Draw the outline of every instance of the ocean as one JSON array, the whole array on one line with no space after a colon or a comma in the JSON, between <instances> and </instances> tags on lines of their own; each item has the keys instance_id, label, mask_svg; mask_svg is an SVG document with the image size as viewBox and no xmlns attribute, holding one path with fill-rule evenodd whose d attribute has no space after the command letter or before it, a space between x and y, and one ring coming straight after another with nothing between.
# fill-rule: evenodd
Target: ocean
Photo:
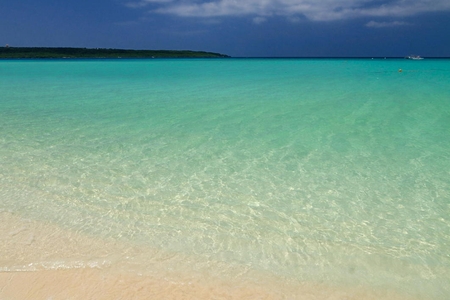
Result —
<instances>
[{"instance_id":1,"label":"ocean","mask_svg":"<svg viewBox=\"0 0 450 300\"><path fill-rule=\"evenodd\" d=\"M263 299L258 293L270 286L270 299L300 299L310 292L310 299L353 299L358 289L358 299L379 299L392 294L394 299L448 299L450 290L450 59L407 60L403 59L191 59L101 60L0 60L0 222L1 226L0 271L5 274L59 270L111 270L173 283L181 289L193 282L219 285L226 298L245 298L229 291L252 286L245 297ZM66 249L61 241L66 236L78 241ZM219 299L217 290L212 288L204 298Z\"/></svg>"}]
</instances>

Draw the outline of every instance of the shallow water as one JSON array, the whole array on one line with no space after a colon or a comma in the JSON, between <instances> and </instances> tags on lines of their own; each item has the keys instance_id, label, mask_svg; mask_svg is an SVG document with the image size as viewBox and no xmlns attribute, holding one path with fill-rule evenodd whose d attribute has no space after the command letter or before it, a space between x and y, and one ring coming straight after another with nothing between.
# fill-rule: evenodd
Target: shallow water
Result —
<instances>
[{"instance_id":1,"label":"shallow water","mask_svg":"<svg viewBox=\"0 0 450 300\"><path fill-rule=\"evenodd\" d=\"M119 265L136 274L159 274L164 269L219 278L249 278L248 272L266 274L294 283L314 282L334 286L392 290L421 299L445 299L450 293L450 101L450 60L405 60L220 59L216 60L46 60L0 61L0 211L36 221L46 222L100 241L114 241L147 250L131 255L123 248L110 247L95 267ZM92 267L92 258L84 252L58 255L44 250L30 261L14 256L0 264L1 271ZM12 246L18 233L6 239Z\"/></svg>"}]
</instances>

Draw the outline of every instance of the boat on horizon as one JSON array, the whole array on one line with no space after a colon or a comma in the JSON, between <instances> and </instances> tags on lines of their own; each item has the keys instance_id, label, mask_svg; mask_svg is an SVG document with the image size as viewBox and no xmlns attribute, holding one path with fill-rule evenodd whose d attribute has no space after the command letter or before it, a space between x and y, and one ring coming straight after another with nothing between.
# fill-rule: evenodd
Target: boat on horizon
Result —
<instances>
[{"instance_id":1,"label":"boat on horizon","mask_svg":"<svg viewBox=\"0 0 450 300\"><path fill-rule=\"evenodd\" d=\"M418 55L410 55L405 57L406 59L417 60L421 60L425 59L423 58Z\"/></svg>"}]
</instances>

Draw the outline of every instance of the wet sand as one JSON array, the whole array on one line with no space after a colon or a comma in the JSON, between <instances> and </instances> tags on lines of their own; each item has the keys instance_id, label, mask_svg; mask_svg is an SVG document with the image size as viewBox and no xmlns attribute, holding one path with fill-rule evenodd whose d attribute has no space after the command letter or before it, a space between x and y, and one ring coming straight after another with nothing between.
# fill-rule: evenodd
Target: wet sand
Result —
<instances>
[{"instance_id":1,"label":"wet sand","mask_svg":"<svg viewBox=\"0 0 450 300\"><path fill-rule=\"evenodd\" d=\"M406 299L391 293L369 293L362 290L344 291L333 290L319 285L307 285L297 288L297 293L290 293L286 294L286 290L273 290L267 287L256 286L236 287L222 283L191 282L182 284L168 280L158 280L150 277L127 274L95 269L84 269L57 270L30 272L0 272L0 299L131 299L306 299L348 300L367 299Z\"/></svg>"},{"instance_id":2,"label":"wet sand","mask_svg":"<svg viewBox=\"0 0 450 300\"><path fill-rule=\"evenodd\" d=\"M0 217L0 236L2 240L0 247L0 299L50 299L54 300L59 299L313 299L342 300L409 299L390 291L350 287L334 287L319 283L305 283L291 282L269 274L263 274L254 270L243 270L240 276L225 278L204 273L200 270L189 270L183 262L186 258L180 258L167 264L155 264L154 269L149 272L139 272L139 264L145 256L162 256L156 249L143 249L112 240L108 241L100 240L61 228L52 224L25 219L8 212L1 212ZM129 257L140 257L136 260L124 260L124 252ZM110 253L120 253L119 257Z\"/></svg>"}]
</instances>

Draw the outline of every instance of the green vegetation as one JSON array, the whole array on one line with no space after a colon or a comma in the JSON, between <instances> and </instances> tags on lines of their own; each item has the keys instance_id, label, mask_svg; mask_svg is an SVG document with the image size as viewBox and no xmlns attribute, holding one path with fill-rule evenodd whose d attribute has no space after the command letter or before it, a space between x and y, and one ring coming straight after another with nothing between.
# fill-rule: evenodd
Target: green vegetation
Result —
<instances>
[{"instance_id":1,"label":"green vegetation","mask_svg":"<svg viewBox=\"0 0 450 300\"><path fill-rule=\"evenodd\" d=\"M95 49L83 48L61 48L39 47L8 47L0 47L0 58L6 59L19 58L220 58L229 57L226 55L209 52L184 50L180 51L172 50L135 50L113 49L93 48Z\"/></svg>"}]
</instances>

